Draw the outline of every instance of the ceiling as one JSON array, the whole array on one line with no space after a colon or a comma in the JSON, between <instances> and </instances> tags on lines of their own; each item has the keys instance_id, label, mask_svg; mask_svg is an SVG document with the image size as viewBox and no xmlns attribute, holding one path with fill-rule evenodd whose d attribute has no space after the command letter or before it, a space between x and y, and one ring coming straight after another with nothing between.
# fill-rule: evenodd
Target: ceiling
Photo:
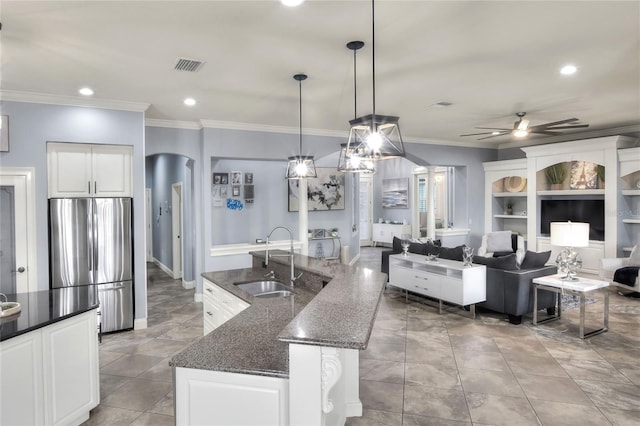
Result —
<instances>
[{"instance_id":1,"label":"ceiling","mask_svg":"<svg viewBox=\"0 0 640 426\"><path fill-rule=\"evenodd\" d=\"M149 103L145 118L197 123L244 123L261 128L272 126L298 129L298 84L291 76L302 71L310 76L302 85L304 129L311 133L316 129L347 134L348 120L354 118L353 53L344 46L353 39L366 42L357 57L357 116L371 113L372 94L371 3L367 1L309 1L296 8L288 8L275 1L19 1L3 0L1 6L1 86L3 99L27 99L35 93L88 103L76 91L84 85L94 89L93 103L109 100ZM532 125L576 117L596 134L640 132L640 1L577 1L381 1L376 2L376 113L399 116L403 137L410 142L463 144L467 146L508 146L515 144L509 135L481 141L458 135L475 132L474 127L512 127L517 111L525 111ZM207 61L200 71L193 73L173 70L178 57ZM559 69L568 62L576 65L579 71L571 77L560 75ZM186 107L181 101L189 96L198 100L195 107ZM453 104L445 109L430 106L442 100ZM540 136L529 135L529 144L544 141Z\"/></svg>"}]
</instances>

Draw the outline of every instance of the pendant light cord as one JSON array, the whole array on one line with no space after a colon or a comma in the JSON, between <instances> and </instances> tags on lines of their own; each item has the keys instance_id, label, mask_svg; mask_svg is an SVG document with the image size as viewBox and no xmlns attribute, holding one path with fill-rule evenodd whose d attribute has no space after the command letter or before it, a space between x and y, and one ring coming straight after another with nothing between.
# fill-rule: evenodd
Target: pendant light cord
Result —
<instances>
[{"instance_id":1,"label":"pendant light cord","mask_svg":"<svg viewBox=\"0 0 640 426\"><path fill-rule=\"evenodd\" d=\"M375 106L375 86L376 88L375 81L375 0L372 0L372 84L373 88L372 93L372 108L373 112L372 123L372 128L374 132L377 131L375 121L375 113L376 115Z\"/></svg>"},{"instance_id":2,"label":"pendant light cord","mask_svg":"<svg viewBox=\"0 0 640 426\"><path fill-rule=\"evenodd\" d=\"M302 80L299 80L299 133L299 152L301 158L302 156L302 89L301 91Z\"/></svg>"},{"instance_id":3,"label":"pendant light cord","mask_svg":"<svg viewBox=\"0 0 640 426\"><path fill-rule=\"evenodd\" d=\"M356 59L357 49L353 49L354 55L354 119L357 118L357 81L356 77L357 73L357 63Z\"/></svg>"}]
</instances>

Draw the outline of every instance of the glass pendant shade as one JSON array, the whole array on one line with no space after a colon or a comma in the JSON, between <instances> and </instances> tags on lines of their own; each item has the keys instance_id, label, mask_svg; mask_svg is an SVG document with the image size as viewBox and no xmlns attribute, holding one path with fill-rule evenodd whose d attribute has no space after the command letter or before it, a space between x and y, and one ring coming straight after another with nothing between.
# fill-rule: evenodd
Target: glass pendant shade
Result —
<instances>
[{"instance_id":1,"label":"glass pendant shade","mask_svg":"<svg viewBox=\"0 0 640 426\"><path fill-rule=\"evenodd\" d=\"M371 173L375 172L374 164L372 160L362 156L356 148L350 151L347 150L347 144L341 144L340 156L337 171L350 172Z\"/></svg>"},{"instance_id":2,"label":"glass pendant shade","mask_svg":"<svg viewBox=\"0 0 640 426\"><path fill-rule=\"evenodd\" d=\"M308 156L296 155L288 158L288 163L286 177L288 179L315 178L317 178L317 174L314 160L313 156Z\"/></svg>"},{"instance_id":3,"label":"glass pendant shade","mask_svg":"<svg viewBox=\"0 0 640 426\"><path fill-rule=\"evenodd\" d=\"M401 157L405 156L405 152L399 125L399 118L394 116L387 116L372 114L353 119L349 122L351 126L350 131L349 140L346 149L347 153L357 152L363 158L375 161L390 158Z\"/></svg>"},{"instance_id":4,"label":"glass pendant shade","mask_svg":"<svg viewBox=\"0 0 640 426\"><path fill-rule=\"evenodd\" d=\"M299 130L299 155L288 157L288 162L286 175L286 179L317 178L317 173L313 156L308 156L302 155L302 92L301 87L302 83L308 76L304 74L296 74L293 78L299 82Z\"/></svg>"}]
</instances>

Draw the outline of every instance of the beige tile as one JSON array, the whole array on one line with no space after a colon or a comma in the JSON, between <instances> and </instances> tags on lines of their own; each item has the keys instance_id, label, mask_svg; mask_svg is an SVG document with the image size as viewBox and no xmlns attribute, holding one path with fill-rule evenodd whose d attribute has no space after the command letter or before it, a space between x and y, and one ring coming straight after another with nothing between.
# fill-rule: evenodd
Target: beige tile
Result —
<instances>
[{"instance_id":1,"label":"beige tile","mask_svg":"<svg viewBox=\"0 0 640 426\"><path fill-rule=\"evenodd\" d=\"M452 420L409 414L404 414L402 426L469 426L472 424L471 422Z\"/></svg>"},{"instance_id":2,"label":"beige tile","mask_svg":"<svg viewBox=\"0 0 640 426\"><path fill-rule=\"evenodd\" d=\"M514 425L523 426L530 425L535 426L539 425L536 415L526 398L514 397L503 395L499 395L476 393L467 393L466 398L472 420L474 424L499 425L510 426Z\"/></svg>"},{"instance_id":3,"label":"beige tile","mask_svg":"<svg viewBox=\"0 0 640 426\"><path fill-rule=\"evenodd\" d=\"M458 368L462 368L482 370L501 371L509 371L509 367L503 356L498 352L479 352L468 350L456 350L454 347L454 353Z\"/></svg>"},{"instance_id":4,"label":"beige tile","mask_svg":"<svg viewBox=\"0 0 640 426\"><path fill-rule=\"evenodd\" d=\"M170 358L172 357L168 357L163 359L154 366L138 376L140 379L163 381L172 383L173 378L172 369L169 365Z\"/></svg>"},{"instance_id":5,"label":"beige tile","mask_svg":"<svg viewBox=\"0 0 640 426\"><path fill-rule=\"evenodd\" d=\"M136 377L163 361L163 357L158 357L139 354L128 354L123 356L101 369L101 372L107 374L131 377Z\"/></svg>"},{"instance_id":6,"label":"beige tile","mask_svg":"<svg viewBox=\"0 0 640 426\"><path fill-rule=\"evenodd\" d=\"M404 374L405 364L402 362L398 362L375 360L370 360L368 364L370 368L363 374L361 376L362 380L376 381L394 383L404 383Z\"/></svg>"},{"instance_id":7,"label":"beige tile","mask_svg":"<svg viewBox=\"0 0 640 426\"><path fill-rule=\"evenodd\" d=\"M519 382L523 389L526 395L530 399L536 399L585 405L592 405L591 401L578 385L570 378L560 377L551 377L535 375L526 375L518 377Z\"/></svg>"},{"instance_id":8,"label":"beige tile","mask_svg":"<svg viewBox=\"0 0 640 426\"><path fill-rule=\"evenodd\" d=\"M638 426L638 419L640 419L640 411L623 410L614 408L603 407L599 407L600 410L614 426Z\"/></svg>"},{"instance_id":9,"label":"beige tile","mask_svg":"<svg viewBox=\"0 0 640 426\"><path fill-rule=\"evenodd\" d=\"M104 372L100 372L100 397L103 399L108 395L112 393L129 380L132 378L128 377L105 374Z\"/></svg>"},{"instance_id":10,"label":"beige tile","mask_svg":"<svg viewBox=\"0 0 640 426\"><path fill-rule=\"evenodd\" d=\"M631 384L631 381L605 360L566 360L560 359L559 363L570 376L575 379L601 381Z\"/></svg>"},{"instance_id":11,"label":"beige tile","mask_svg":"<svg viewBox=\"0 0 640 426\"><path fill-rule=\"evenodd\" d=\"M601 407L617 408L624 410L640 411L640 387L633 385L605 382L581 380L576 380L576 384L586 393L596 406Z\"/></svg>"},{"instance_id":12,"label":"beige tile","mask_svg":"<svg viewBox=\"0 0 640 426\"><path fill-rule=\"evenodd\" d=\"M445 419L448 420L471 421L469 414L463 392L458 390L449 390L418 386L412 386L406 385L404 389L404 413Z\"/></svg>"},{"instance_id":13,"label":"beige tile","mask_svg":"<svg viewBox=\"0 0 640 426\"><path fill-rule=\"evenodd\" d=\"M364 409L362 417L349 417L345 423L345 426L402 426L402 414L398 412L391 412L367 409Z\"/></svg>"},{"instance_id":14,"label":"beige tile","mask_svg":"<svg viewBox=\"0 0 640 426\"><path fill-rule=\"evenodd\" d=\"M84 426L100 426L104 425L115 426L125 426L130 424L138 417L142 414L140 411L136 411L106 406L102 404L90 411L90 418L85 422L81 424Z\"/></svg>"},{"instance_id":15,"label":"beige tile","mask_svg":"<svg viewBox=\"0 0 640 426\"><path fill-rule=\"evenodd\" d=\"M450 340L455 351L493 352L499 352L499 349L492 337L485 336L450 335Z\"/></svg>"},{"instance_id":16,"label":"beige tile","mask_svg":"<svg viewBox=\"0 0 640 426\"><path fill-rule=\"evenodd\" d=\"M608 424L607 418L602 414L598 408L592 405L580 405L560 402L531 399L530 401L542 424L562 426L570 426L574 425L587 426L600 426Z\"/></svg>"},{"instance_id":17,"label":"beige tile","mask_svg":"<svg viewBox=\"0 0 640 426\"><path fill-rule=\"evenodd\" d=\"M371 343L365 351L360 351L360 358L381 360L386 361L404 362L405 358L405 344L395 344Z\"/></svg>"},{"instance_id":18,"label":"beige tile","mask_svg":"<svg viewBox=\"0 0 640 426\"><path fill-rule=\"evenodd\" d=\"M169 392L169 394L165 395L157 404L148 411L157 414L165 415L170 416L174 416L174 399L173 392Z\"/></svg>"},{"instance_id":19,"label":"beige tile","mask_svg":"<svg viewBox=\"0 0 640 426\"><path fill-rule=\"evenodd\" d=\"M402 396L403 392L403 384L380 382L364 380L360 380L360 398L364 408L383 411L388 411L401 413L403 408Z\"/></svg>"},{"instance_id":20,"label":"beige tile","mask_svg":"<svg viewBox=\"0 0 640 426\"><path fill-rule=\"evenodd\" d=\"M173 355L187 347L191 343L175 340L158 338L139 346L136 350L136 353L161 357L167 357Z\"/></svg>"},{"instance_id":21,"label":"beige tile","mask_svg":"<svg viewBox=\"0 0 640 426\"><path fill-rule=\"evenodd\" d=\"M132 379L118 388L118 392L112 393L102 400L101 404L108 406L133 410L146 411L153 407L166 395L170 392L173 386L169 383L137 379Z\"/></svg>"},{"instance_id":22,"label":"beige tile","mask_svg":"<svg viewBox=\"0 0 640 426\"><path fill-rule=\"evenodd\" d=\"M547 357L526 356L526 358L513 358L506 355L507 363L517 378L528 375L535 375L559 377L568 377L567 371L554 359Z\"/></svg>"},{"instance_id":23,"label":"beige tile","mask_svg":"<svg viewBox=\"0 0 640 426\"><path fill-rule=\"evenodd\" d=\"M432 346L425 342L420 342L413 340L408 340L406 346L406 362L439 365L455 365L455 359L451 347L440 346L438 345Z\"/></svg>"},{"instance_id":24,"label":"beige tile","mask_svg":"<svg viewBox=\"0 0 640 426\"><path fill-rule=\"evenodd\" d=\"M465 392L470 392L509 396L515 396L519 397L524 396L520 387L516 379L510 371L497 371L479 370L460 368L459 371L463 388Z\"/></svg>"},{"instance_id":25,"label":"beige tile","mask_svg":"<svg viewBox=\"0 0 640 426\"><path fill-rule=\"evenodd\" d=\"M131 423L131 426L173 426L175 423L173 416L169 416L152 413L144 413L135 420L135 421Z\"/></svg>"},{"instance_id":26,"label":"beige tile","mask_svg":"<svg viewBox=\"0 0 640 426\"><path fill-rule=\"evenodd\" d=\"M104 350L100 350L99 353L99 367L101 368L118 359L124 355L123 353L117 352L113 352Z\"/></svg>"},{"instance_id":27,"label":"beige tile","mask_svg":"<svg viewBox=\"0 0 640 426\"><path fill-rule=\"evenodd\" d=\"M462 390L458 370L455 366L441 366L426 364L421 364L407 363L405 371L405 383L408 385L427 386L435 388Z\"/></svg>"}]
</instances>

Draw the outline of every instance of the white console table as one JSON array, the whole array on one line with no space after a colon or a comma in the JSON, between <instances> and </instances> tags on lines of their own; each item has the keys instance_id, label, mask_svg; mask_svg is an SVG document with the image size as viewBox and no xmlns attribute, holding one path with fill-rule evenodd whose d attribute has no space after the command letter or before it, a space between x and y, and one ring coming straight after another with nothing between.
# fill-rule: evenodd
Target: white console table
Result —
<instances>
[{"instance_id":1,"label":"white console table","mask_svg":"<svg viewBox=\"0 0 640 426\"><path fill-rule=\"evenodd\" d=\"M375 247L377 242L383 243L392 244L394 236L400 238L404 234L412 234L412 229L410 224L401 224L379 223L374 223L372 226L372 241Z\"/></svg>"},{"instance_id":2,"label":"white console table","mask_svg":"<svg viewBox=\"0 0 640 426\"><path fill-rule=\"evenodd\" d=\"M475 317L475 304L486 300L486 266L482 265L463 266L463 262L444 259L439 259L435 261L428 261L426 256L409 253L407 255L401 254L389 256L389 283L394 286L429 297L437 299L439 303L439 312L442 313L442 301L462 306L470 306L471 317Z\"/></svg>"}]
</instances>

